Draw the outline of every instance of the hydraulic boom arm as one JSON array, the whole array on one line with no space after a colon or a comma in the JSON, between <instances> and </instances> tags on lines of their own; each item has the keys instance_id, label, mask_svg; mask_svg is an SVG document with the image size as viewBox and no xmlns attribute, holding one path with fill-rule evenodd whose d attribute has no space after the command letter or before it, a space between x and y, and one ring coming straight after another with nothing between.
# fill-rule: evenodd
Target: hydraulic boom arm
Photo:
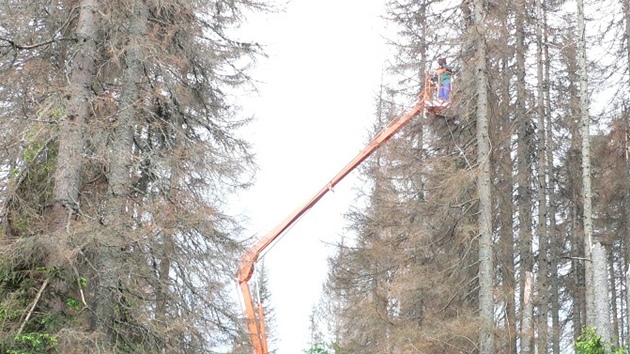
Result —
<instances>
[{"instance_id":1,"label":"hydraulic boom arm","mask_svg":"<svg viewBox=\"0 0 630 354\"><path fill-rule=\"evenodd\" d=\"M254 354L268 354L267 342L262 307L261 303L255 306L248 282L251 278L254 270L254 266L262 252L306 212L345 177L419 113L423 111L425 102L424 97L420 97L419 101L413 109L403 116L394 119L380 132L374 138L367 146L306 203L298 208L250 248L242 257L240 267L237 273L238 282L243 296L251 340L254 350Z\"/></svg>"}]
</instances>

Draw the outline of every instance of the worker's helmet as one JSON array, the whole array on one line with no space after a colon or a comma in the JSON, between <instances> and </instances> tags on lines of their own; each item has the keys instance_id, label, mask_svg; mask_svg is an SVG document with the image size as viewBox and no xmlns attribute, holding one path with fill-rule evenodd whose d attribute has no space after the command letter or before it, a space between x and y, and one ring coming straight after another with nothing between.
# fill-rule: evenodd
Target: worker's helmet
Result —
<instances>
[{"instance_id":1,"label":"worker's helmet","mask_svg":"<svg viewBox=\"0 0 630 354\"><path fill-rule=\"evenodd\" d=\"M442 65L445 64L446 64L446 60L445 58L442 58L438 59L438 64Z\"/></svg>"}]
</instances>

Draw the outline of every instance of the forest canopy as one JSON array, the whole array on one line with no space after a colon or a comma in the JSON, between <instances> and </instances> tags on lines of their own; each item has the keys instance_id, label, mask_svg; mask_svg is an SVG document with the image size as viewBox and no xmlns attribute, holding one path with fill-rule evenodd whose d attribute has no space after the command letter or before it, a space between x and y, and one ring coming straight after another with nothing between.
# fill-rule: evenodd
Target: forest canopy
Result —
<instances>
[{"instance_id":1,"label":"forest canopy","mask_svg":"<svg viewBox=\"0 0 630 354\"><path fill-rule=\"evenodd\" d=\"M425 110L360 167L366 186L346 215L349 227L331 260L312 350L345 353L565 353L624 352L630 345L630 270L630 147L630 0L589 1L385 0L387 21L398 30L390 43L397 50L374 106L374 135L430 87L437 62L447 64L451 87L438 108ZM255 173L254 150L238 133L250 120L240 114L231 91L254 85L248 69L263 52L259 44L241 41L233 35L247 13L269 11L270 2L243 0L52 0L7 0L0 4L0 108L0 353L251 353L246 321L232 291L238 260L252 240L244 240L241 221L227 212L229 197L249 186ZM265 309L274 297L263 284Z\"/></svg>"}]
</instances>

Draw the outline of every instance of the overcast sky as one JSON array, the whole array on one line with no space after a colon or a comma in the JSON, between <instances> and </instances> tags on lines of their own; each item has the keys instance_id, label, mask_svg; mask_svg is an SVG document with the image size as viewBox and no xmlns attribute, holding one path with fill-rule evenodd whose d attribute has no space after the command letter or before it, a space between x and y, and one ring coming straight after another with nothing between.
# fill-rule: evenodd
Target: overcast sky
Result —
<instances>
[{"instance_id":1,"label":"overcast sky","mask_svg":"<svg viewBox=\"0 0 630 354\"><path fill-rule=\"evenodd\" d=\"M245 111L255 115L256 121L244 131L246 139L251 142L260 168L253 189L241 195L242 213L250 219L246 235L262 237L292 212L307 201L317 192L366 145L370 128L374 120L375 102L387 53L384 37L385 30L381 17L384 11L384 0L293 0L286 5L286 12L253 18L243 30L252 31L254 40L264 45L269 58L262 60L252 74L260 90L259 96L245 101ZM356 171L330 193L278 242L263 258L269 272L272 301L275 309L278 354L301 354L309 340L309 316L312 308L319 300L327 269L326 257L334 249L326 244L339 241L345 224L342 216L353 204L354 188L360 187Z\"/></svg>"}]
</instances>

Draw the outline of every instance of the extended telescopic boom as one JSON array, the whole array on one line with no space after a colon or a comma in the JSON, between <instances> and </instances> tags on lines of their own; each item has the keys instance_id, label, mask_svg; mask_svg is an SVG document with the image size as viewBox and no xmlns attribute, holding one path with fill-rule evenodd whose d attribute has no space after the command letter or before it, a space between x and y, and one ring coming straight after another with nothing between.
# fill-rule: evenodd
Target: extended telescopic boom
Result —
<instances>
[{"instance_id":1,"label":"extended telescopic boom","mask_svg":"<svg viewBox=\"0 0 630 354\"><path fill-rule=\"evenodd\" d=\"M254 266L262 252L269 246L307 211L313 206L345 177L419 113L423 111L426 95L426 90L424 97L419 97L419 101L413 109L403 116L395 118L380 132L373 139L366 147L309 200L297 209L242 255L240 267L237 273L238 282L242 292L251 340L255 354L268 354L267 339L266 337L262 304L255 305L248 282L251 278L254 271Z\"/></svg>"}]
</instances>

